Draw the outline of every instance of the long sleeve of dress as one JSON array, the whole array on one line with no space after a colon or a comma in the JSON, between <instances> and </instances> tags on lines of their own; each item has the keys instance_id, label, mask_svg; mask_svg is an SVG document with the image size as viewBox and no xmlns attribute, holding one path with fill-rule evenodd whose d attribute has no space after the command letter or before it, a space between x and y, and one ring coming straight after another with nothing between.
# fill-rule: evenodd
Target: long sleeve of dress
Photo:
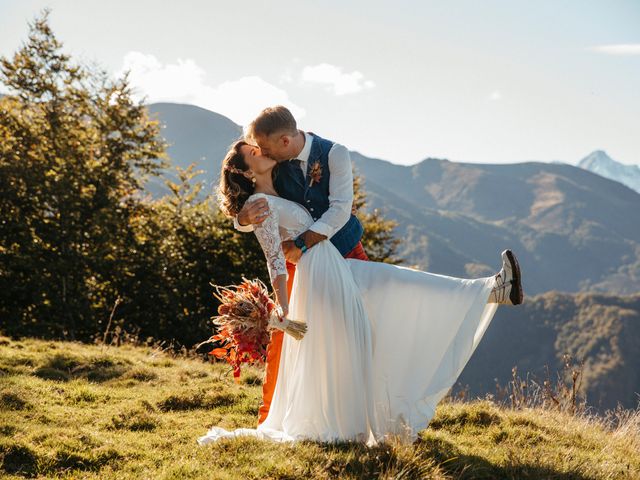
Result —
<instances>
[{"instance_id":1,"label":"long sleeve of dress","mask_svg":"<svg viewBox=\"0 0 640 480\"><path fill-rule=\"evenodd\" d=\"M242 232L249 232L253 231L253 226L252 224L246 225L244 226L239 223L237 215L234 218L234 228L239 231Z\"/></svg>"},{"instance_id":2,"label":"long sleeve of dress","mask_svg":"<svg viewBox=\"0 0 640 480\"><path fill-rule=\"evenodd\" d=\"M254 226L254 232L263 250L267 261L267 265L271 281L274 282L278 275L287 274L285 259L281 244L281 239L279 231L279 214L276 208L270 207L270 213L266 219L260 224Z\"/></svg>"}]
</instances>

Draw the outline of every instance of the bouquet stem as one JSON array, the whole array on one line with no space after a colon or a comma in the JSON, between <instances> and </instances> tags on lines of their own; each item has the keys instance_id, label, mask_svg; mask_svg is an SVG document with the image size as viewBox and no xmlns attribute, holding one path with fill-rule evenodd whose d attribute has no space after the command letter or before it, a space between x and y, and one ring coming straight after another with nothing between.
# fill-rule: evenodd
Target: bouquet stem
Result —
<instances>
[{"instance_id":1,"label":"bouquet stem","mask_svg":"<svg viewBox=\"0 0 640 480\"><path fill-rule=\"evenodd\" d=\"M289 319L284 317L272 317L269 322L269 327L275 328L281 330L290 335L297 340L302 339L305 334L307 330L307 324L303 322L298 321Z\"/></svg>"}]
</instances>

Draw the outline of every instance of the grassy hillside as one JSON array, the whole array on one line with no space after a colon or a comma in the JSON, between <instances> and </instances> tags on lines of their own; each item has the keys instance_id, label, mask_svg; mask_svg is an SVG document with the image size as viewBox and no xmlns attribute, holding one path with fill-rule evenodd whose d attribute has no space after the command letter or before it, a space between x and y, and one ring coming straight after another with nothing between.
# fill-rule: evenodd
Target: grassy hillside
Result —
<instances>
[{"instance_id":1,"label":"grassy hillside","mask_svg":"<svg viewBox=\"0 0 640 480\"><path fill-rule=\"evenodd\" d=\"M466 403L442 401L433 420L416 444L405 446L390 444L371 449L351 444L328 445L312 442L284 445L250 439L226 440L200 448L195 440L214 424L229 428L255 426L260 394L260 371L247 368L239 384L234 384L223 364L208 364L196 359L171 356L155 348L130 346L110 347L35 340L12 340L2 337L0 341L0 472L8 478L34 477L123 479L242 478L466 478L592 479L637 478L640 474L640 411L615 430L587 417L580 418L542 410L509 410L484 399Z\"/></svg>"},{"instance_id":2,"label":"grassy hillside","mask_svg":"<svg viewBox=\"0 0 640 480\"><path fill-rule=\"evenodd\" d=\"M511 369L515 364L521 372L530 372L540 385L545 377L545 365L549 366L551 373L562 370L565 354L571 355L577 362L584 360L583 376L580 393L585 395L588 404L602 412L615 407L619 401L625 408L634 408L638 405L640 389L640 373L637 360L640 356L640 293L624 296L595 293L579 293L575 294L554 291L534 296L526 296L523 304L517 308L500 307L496 316L458 380L462 386L468 385L471 393L476 396L494 390L495 378L502 385L512 377Z\"/></svg>"}]
</instances>

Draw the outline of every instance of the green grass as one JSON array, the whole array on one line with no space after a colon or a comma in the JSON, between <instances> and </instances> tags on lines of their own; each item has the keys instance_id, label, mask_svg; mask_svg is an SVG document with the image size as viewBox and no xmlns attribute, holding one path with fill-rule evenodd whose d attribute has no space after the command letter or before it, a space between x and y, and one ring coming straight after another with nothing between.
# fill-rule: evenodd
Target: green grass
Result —
<instances>
[{"instance_id":1,"label":"green grass","mask_svg":"<svg viewBox=\"0 0 640 480\"><path fill-rule=\"evenodd\" d=\"M485 399L466 403L442 401L432 422L414 445L385 444L372 449L352 443L328 444L307 441L294 444L278 444L250 438L224 440L200 448L195 440L215 424L226 428L255 427L261 393L259 369L246 369L239 385L234 383L223 364L207 364L198 359L175 357L149 347L103 347L76 343L33 340L12 340L2 337L0 343L0 475L4 478L196 479L283 478L332 478L597 479L640 478L640 412L636 412L617 428L607 427L602 421L539 409L510 410Z\"/></svg>"}]
</instances>

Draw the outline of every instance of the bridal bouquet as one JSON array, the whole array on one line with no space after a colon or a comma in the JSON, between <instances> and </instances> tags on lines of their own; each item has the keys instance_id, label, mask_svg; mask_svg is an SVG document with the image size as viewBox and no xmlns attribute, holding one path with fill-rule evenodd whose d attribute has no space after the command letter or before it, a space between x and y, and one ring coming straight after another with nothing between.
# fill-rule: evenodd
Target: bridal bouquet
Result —
<instances>
[{"instance_id":1,"label":"bridal bouquet","mask_svg":"<svg viewBox=\"0 0 640 480\"><path fill-rule=\"evenodd\" d=\"M259 280L248 280L243 277L243 282L238 285L227 287L212 285L217 292L213 294L221 303L217 310L219 315L212 317L213 323L219 326L217 333L197 346L218 341L222 345L208 353L218 358L226 360L233 368L234 378L237 382L240 375L240 367L241 363L256 364L263 363L266 358L266 347L270 339L270 331L275 328L282 330L299 340L304 336L307 328L305 323L288 319L283 316L281 308L272 300L265 285Z\"/></svg>"}]
</instances>

